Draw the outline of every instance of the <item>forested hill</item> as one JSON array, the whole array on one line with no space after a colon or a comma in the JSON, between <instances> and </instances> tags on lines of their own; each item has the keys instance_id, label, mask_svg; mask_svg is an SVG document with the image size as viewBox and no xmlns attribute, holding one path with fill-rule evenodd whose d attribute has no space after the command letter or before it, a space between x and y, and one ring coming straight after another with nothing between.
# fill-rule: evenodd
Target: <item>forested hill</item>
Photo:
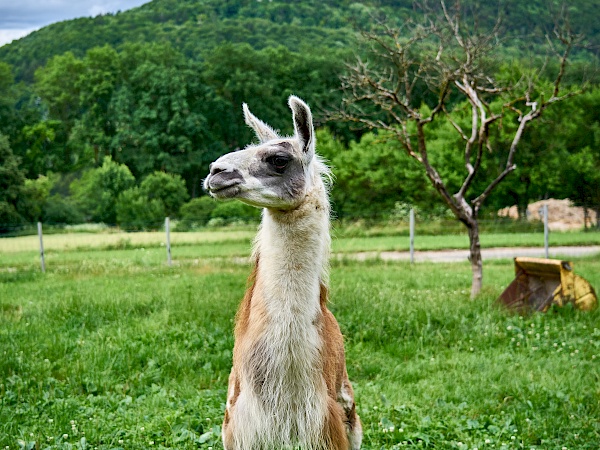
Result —
<instances>
[{"instance_id":1,"label":"forested hill","mask_svg":"<svg viewBox=\"0 0 600 450\"><path fill-rule=\"evenodd\" d=\"M129 11L55 23L19 40L0 48L0 60L12 65L17 80L32 81L35 70L51 57L71 50L76 56L83 56L88 49L107 44L116 48L127 42L169 42L188 58L199 59L208 51L225 42L235 43L246 42L256 49L282 45L293 51L316 47L329 49L347 47L352 42L353 30L356 26L366 26L376 15L383 15L396 21L401 21L415 13L413 0L368 0L364 1L332 0L155 0ZM530 36L536 31L552 29L552 8L547 0L483 2L472 1L473 7L479 10L478 16L489 19L490 25L496 19L500 3L507 35L517 37ZM569 7L572 21L597 52L600 33L600 23L595 12L599 10L600 0L579 0ZM439 7L438 2L432 1L433 7Z\"/></svg>"},{"instance_id":2,"label":"forested hill","mask_svg":"<svg viewBox=\"0 0 600 450\"><path fill-rule=\"evenodd\" d=\"M115 48L125 43L140 42L169 42L188 58L199 59L208 51L225 42L234 43L247 42L257 49L282 45L294 51L298 51L307 46L313 46L333 48L348 45L351 39L350 24L355 18L368 13L369 7L340 0L327 2L314 0L296 2L241 0L155 0L140 7L124 12L61 22L48 26L18 41L0 48L0 59L12 65L18 78L31 82L35 69L46 62L51 56L70 51L77 56L83 56L88 49L108 44Z\"/></svg>"},{"instance_id":3,"label":"forested hill","mask_svg":"<svg viewBox=\"0 0 600 450\"><path fill-rule=\"evenodd\" d=\"M156 0L125 12L56 23L0 48L0 233L40 219L47 223L78 223L89 220L140 229L162 223L163 217L190 217L194 224L209 221L206 211L215 205L202 203L202 182L210 162L221 154L249 144L254 135L244 123L240 107L246 101L256 115L285 134L293 132L286 100L293 93L309 101L317 121L341 103L340 77L359 48L356 29L369 29L380 18L397 27L413 17L423 19L424 11L408 0ZM600 192L598 168L600 90L595 89L569 104L570 110L553 110L546 114L546 131L524 135L514 178L521 180L489 199L493 209L548 196L569 197L583 203ZM432 209L434 197L422 172L393 145L342 122L328 122L328 130L319 130L319 150L335 167L336 187L332 194L338 217L389 216L396 214L399 201ZM504 78L528 70L529 60L544 60L544 34L552 31L554 11L561 0L501 0L501 9L496 1L462 0L465 23L476 24L478 31L491 29L499 15L503 18L502 44L493 55L495 69ZM597 53L599 0L579 0L568 8L575 31L587 35L588 48ZM457 140L450 123L440 124L434 148L444 174L450 177L464 170L464 162L451 156ZM597 58L581 50L571 72L583 73ZM237 217L231 209L211 213L210 219ZM492 154L484 169L495 175L499 164ZM569 80L576 90L582 77L570 75ZM427 0L433 8L440 8L439 0Z\"/></svg>"}]
</instances>

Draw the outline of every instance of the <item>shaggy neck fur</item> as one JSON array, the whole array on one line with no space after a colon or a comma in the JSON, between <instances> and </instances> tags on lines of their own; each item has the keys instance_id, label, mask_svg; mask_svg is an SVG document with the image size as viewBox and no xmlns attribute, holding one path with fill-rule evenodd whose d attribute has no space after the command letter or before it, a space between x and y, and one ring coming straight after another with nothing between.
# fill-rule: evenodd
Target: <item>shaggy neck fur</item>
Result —
<instances>
[{"instance_id":1,"label":"shaggy neck fur","mask_svg":"<svg viewBox=\"0 0 600 450\"><path fill-rule=\"evenodd\" d=\"M273 299L278 309L285 305L308 306L319 308L319 282L326 282L330 246L329 223L330 208L323 182L318 184L305 198L298 208L291 211L264 210L262 223L255 242L255 258L258 262L258 277L264 284L265 301Z\"/></svg>"},{"instance_id":2,"label":"shaggy neck fur","mask_svg":"<svg viewBox=\"0 0 600 450\"><path fill-rule=\"evenodd\" d=\"M223 443L226 450L276 450L285 449L320 450L359 450L362 438L362 427L356 411L352 387L347 374L342 333L334 316L327 308L328 257L330 248L328 184L330 171L315 152L315 135L310 107L297 97L291 95L288 100L294 126L294 137L282 137L243 106L245 121L256 133L260 143L222 156L212 163L204 187L217 199L234 199L263 208L263 218L254 246L255 266L249 287L240 305L236 319L233 364L229 379L227 402L223 423Z\"/></svg>"},{"instance_id":3,"label":"shaggy neck fur","mask_svg":"<svg viewBox=\"0 0 600 450\"><path fill-rule=\"evenodd\" d=\"M239 448L280 448L282 442L289 446L301 445L305 449L322 448L322 433L327 410L327 390L322 375L322 344L319 335L320 314L320 284L325 282L330 244L329 227L330 209L326 189L318 175L312 188L298 208L291 211L264 210L262 223L255 244L256 278L251 299L252 309L250 320L259 332L247 346L245 372L242 377L242 393L251 393L243 400L252 410L252 414L244 415L246 423L238 425L247 429L249 434L240 433Z\"/></svg>"}]
</instances>

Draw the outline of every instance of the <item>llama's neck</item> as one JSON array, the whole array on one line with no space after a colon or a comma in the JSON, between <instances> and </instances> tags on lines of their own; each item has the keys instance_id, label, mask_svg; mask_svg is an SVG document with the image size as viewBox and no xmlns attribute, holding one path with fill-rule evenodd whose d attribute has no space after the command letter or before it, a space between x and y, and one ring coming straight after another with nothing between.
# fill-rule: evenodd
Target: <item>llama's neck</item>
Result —
<instances>
[{"instance_id":1,"label":"llama's neck","mask_svg":"<svg viewBox=\"0 0 600 450\"><path fill-rule=\"evenodd\" d=\"M329 229L329 204L324 188L311 191L297 210L287 212L265 211L255 245L255 255L257 262L256 277L250 302L251 331L246 340L236 341L240 355L241 391L249 393L241 399L254 414L243 418L249 434L241 433L239 448L292 448L303 442L306 449L324 448L319 445L327 411L327 389L324 380L320 375L323 365L321 358L323 342L319 332L320 298L320 283L325 281L330 242ZM280 419L273 422L274 414Z\"/></svg>"},{"instance_id":2,"label":"llama's neck","mask_svg":"<svg viewBox=\"0 0 600 450\"><path fill-rule=\"evenodd\" d=\"M281 312L290 312L296 315L304 313L311 315L319 309L320 282L327 282L327 270L330 245L329 224L330 207L325 188L320 186L310 192L300 207L292 211L282 212L265 210L255 245L255 250L258 261L257 279L261 280L256 287L260 296L264 301L268 311Z\"/></svg>"}]
</instances>

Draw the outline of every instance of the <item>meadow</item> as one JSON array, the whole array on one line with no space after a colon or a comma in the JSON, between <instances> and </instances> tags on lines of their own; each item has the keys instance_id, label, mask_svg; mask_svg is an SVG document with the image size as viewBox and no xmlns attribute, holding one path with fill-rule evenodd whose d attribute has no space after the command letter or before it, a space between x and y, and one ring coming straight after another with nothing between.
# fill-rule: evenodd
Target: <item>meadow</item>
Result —
<instances>
[{"instance_id":1,"label":"meadow","mask_svg":"<svg viewBox=\"0 0 600 450\"><path fill-rule=\"evenodd\" d=\"M45 250L58 252L80 250L149 249L164 246L166 238L164 231L130 233L113 229L97 231L59 232L53 231L43 237ZM179 253L183 257L218 257L245 256L249 254L251 243L256 232L256 225L244 225L215 229L206 228L200 231L184 232L170 232L170 239L173 246L183 250ZM349 253L361 251L409 251L410 242L407 227L363 227L341 226L332 229L333 251L337 253ZM439 224L433 229L417 230L415 238L415 250L469 249L468 235L461 228L453 228L444 232L438 230ZM512 232L505 230L484 232L480 236L482 248L501 247L544 247L544 239L543 232ZM600 229L592 231L551 232L549 236L549 246L592 245L600 245ZM39 251L39 237L33 232L29 235L0 239L0 258L5 254L21 254ZM184 249L190 246L195 247L190 251Z\"/></svg>"},{"instance_id":2,"label":"meadow","mask_svg":"<svg viewBox=\"0 0 600 450\"><path fill-rule=\"evenodd\" d=\"M36 248L7 248L9 240L0 240L0 449L219 449L221 423L231 358L233 318L250 270L245 257L253 234L249 229L240 235L211 234L204 243L190 242L174 247L175 266L167 267L160 241L134 243L135 235L98 245L98 235L82 245L62 236L63 245L47 246L47 273L40 274ZM433 448L442 449L597 449L600 441L600 310L585 314L569 307L524 317L511 314L495 306L494 301L514 275L512 260L485 262L483 293L475 300L468 299L471 277L469 263L386 263L375 259L363 262L341 259L334 261L331 272L331 307L345 335L348 367L364 429L363 449ZM333 241L336 251L389 249L391 236L341 237ZM600 284L600 257L575 259L575 270L597 288Z\"/></svg>"}]
</instances>

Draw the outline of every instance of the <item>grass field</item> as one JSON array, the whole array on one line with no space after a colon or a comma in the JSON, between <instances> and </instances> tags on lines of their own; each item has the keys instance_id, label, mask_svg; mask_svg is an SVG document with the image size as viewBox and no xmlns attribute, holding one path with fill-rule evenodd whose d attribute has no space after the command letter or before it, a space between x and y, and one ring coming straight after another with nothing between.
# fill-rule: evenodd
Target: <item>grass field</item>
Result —
<instances>
[{"instance_id":1,"label":"grass field","mask_svg":"<svg viewBox=\"0 0 600 450\"><path fill-rule=\"evenodd\" d=\"M36 251L0 250L0 449L173 449L222 448L219 435L231 358L233 318L250 269L246 264L213 256L246 255L251 234L229 238L213 234L203 245L188 244L177 247L178 265L166 268L164 250L155 245L145 249L131 243L77 250L60 247L48 250L48 272L40 275ZM470 267L466 264L418 264L340 261L335 262L331 272L332 309L345 335L349 375L354 385L365 433L363 449L426 448L449 449L598 449L600 440L600 310L585 314L569 308L523 318L496 309L492 303L513 276L512 261L486 262L483 294L474 301L469 300ZM600 260L575 259L576 272L587 278L596 288L600 287ZM337 243L338 248L359 249L359 244ZM378 247L383 242L363 240L365 246Z\"/></svg>"},{"instance_id":2,"label":"grass field","mask_svg":"<svg viewBox=\"0 0 600 450\"><path fill-rule=\"evenodd\" d=\"M46 251L101 250L155 248L165 246L165 232L146 232L130 233L114 231L95 233L83 232L44 235L44 247ZM171 232L170 239L173 247L200 246L204 247L194 256L220 256L224 257L248 255L252 240L256 232L255 227L247 226L240 228L186 232ZM342 228L333 230L333 251L341 253L364 251L407 251L410 244L408 235L394 233L395 230L385 230L375 235L353 233L352 230ZM483 248L500 247L517 247L521 246L544 247L543 233L481 233L481 244ZM415 250L463 249L470 248L466 232L461 234L427 235L415 235ZM551 246L578 245L600 245L600 231L551 232L549 242ZM39 239L37 235L16 237L0 238L0 256L12 253L39 252ZM186 255L191 252L183 250ZM192 253L199 251L195 248Z\"/></svg>"}]
</instances>

